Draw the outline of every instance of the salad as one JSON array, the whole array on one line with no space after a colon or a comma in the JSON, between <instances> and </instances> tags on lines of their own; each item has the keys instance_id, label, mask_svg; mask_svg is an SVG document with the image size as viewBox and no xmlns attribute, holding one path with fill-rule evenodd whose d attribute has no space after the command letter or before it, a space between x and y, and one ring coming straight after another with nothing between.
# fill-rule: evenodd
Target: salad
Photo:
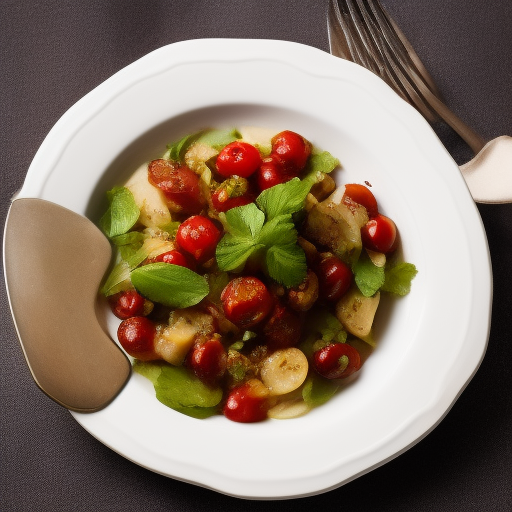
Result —
<instances>
[{"instance_id":1,"label":"salad","mask_svg":"<svg viewBox=\"0 0 512 512\"><path fill-rule=\"evenodd\" d=\"M244 127L236 129L210 129L191 134L168 146L165 155L139 167L125 184L107 192L109 206L99 224L117 250L117 260L101 289L115 315L121 320L117 334L120 345L132 359L134 371L152 381L157 399L168 407L198 419L220 414L235 422L257 422L268 418L285 419L299 416L324 403L354 378L375 346L373 323L382 295L407 295L417 271L413 264L399 260L399 233L394 221L382 214L370 184L349 183L338 187L330 174L341 166L330 152L320 150L299 134L288 130L277 133L262 128Z\"/></svg>"}]
</instances>

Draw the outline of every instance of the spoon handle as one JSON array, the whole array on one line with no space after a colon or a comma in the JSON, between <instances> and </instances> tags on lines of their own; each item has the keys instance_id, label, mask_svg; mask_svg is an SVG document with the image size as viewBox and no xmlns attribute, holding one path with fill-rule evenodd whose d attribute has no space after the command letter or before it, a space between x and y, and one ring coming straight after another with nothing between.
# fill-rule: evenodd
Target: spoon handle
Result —
<instances>
[{"instance_id":1,"label":"spoon handle","mask_svg":"<svg viewBox=\"0 0 512 512\"><path fill-rule=\"evenodd\" d=\"M131 373L131 366L126 356L101 327L97 315L97 299L100 282L110 262L112 251L109 243L97 227L85 217L45 200L32 198L18 198L11 204L6 223L4 239L4 264L6 283L11 310L21 346L35 382L49 397L66 408L80 412L94 412L108 405L124 386Z\"/></svg>"}]
</instances>

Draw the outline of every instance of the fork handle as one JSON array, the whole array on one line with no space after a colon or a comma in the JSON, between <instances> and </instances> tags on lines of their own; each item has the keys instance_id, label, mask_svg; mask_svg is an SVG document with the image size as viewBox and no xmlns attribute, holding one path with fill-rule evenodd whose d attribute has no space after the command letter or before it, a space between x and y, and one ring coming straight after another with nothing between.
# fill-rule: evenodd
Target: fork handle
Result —
<instances>
[{"instance_id":1,"label":"fork handle","mask_svg":"<svg viewBox=\"0 0 512 512\"><path fill-rule=\"evenodd\" d=\"M467 125L437 97L427 87L420 83L419 86L421 94L422 94L427 102L443 121L451 127L468 145L471 148L475 155L478 154L485 145L485 140Z\"/></svg>"}]
</instances>

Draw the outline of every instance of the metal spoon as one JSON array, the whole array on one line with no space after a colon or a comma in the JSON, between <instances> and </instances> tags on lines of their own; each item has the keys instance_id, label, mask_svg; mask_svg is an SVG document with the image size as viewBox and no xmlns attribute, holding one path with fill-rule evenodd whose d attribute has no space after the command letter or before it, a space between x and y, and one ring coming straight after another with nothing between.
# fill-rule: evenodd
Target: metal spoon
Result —
<instances>
[{"instance_id":1,"label":"metal spoon","mask_svg":"<svg viewBox=\"0 0 512 512\"><path fill-rule=\"evenodd\" d=\"M35 382L49 397L66 408L80 412L95 412L107 406L123 388L131 373L131 363L100 325L97 314L97 299L100 282L108 267L112 256L110 244L98 228L86 218L51 202L33 198L19 198L12 202L5 225L4 244L4 269L8 295L15 325L24 354Z\"/></svg>"}]
</instances>

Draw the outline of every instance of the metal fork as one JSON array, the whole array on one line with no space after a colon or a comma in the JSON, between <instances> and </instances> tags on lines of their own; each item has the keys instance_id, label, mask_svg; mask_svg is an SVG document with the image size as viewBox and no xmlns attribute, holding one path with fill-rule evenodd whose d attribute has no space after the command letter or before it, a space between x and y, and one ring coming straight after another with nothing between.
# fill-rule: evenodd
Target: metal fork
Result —
<instances>
[{"instance_id":1,"label":"metal fork","mask_svg":"<svg viewBox=\"0 0 512 512\"><path fill-rule=\"evenodd\" d=\"M404 99L414 106L428 121L434 122L440 119L450 126L468 145L476 155L484 147L485 141L450 110L442 101L437 87L404 35L388 15L378 0L329 0L328 21L330 48L332 54L363 66L378 75Z\"/></svg>"}]
</instances>

